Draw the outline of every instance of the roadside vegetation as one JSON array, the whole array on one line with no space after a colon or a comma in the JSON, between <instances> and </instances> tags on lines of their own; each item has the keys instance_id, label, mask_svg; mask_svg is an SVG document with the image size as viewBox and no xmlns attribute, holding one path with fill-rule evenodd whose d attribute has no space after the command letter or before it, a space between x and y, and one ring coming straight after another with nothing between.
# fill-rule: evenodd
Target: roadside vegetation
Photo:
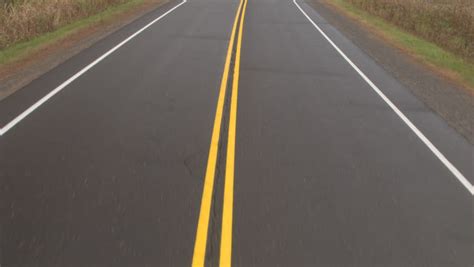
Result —
<instances>
[{"instance_id":1,"label":"roadside vegetation","mask_svg":"<svg viewBox=\"0 0 474 267\"><path fill-rule=\"evenodd\" d=\"M120 14L146 3L162 1L160 0L0 0L0 67L5 64L18 61L50 45L66 38L82 30L102 23L111 21Z\"/></svg>"},{"instance_id":2,"label":"roadside vegetation","mask_svg":"<svg viewBox=\"0 0 474 267\"><path fill-rule=\"evenodd\" d=\"M45 33L51 32L65 25L69 24L82 18L97 14L109 7L127 2L129 0L0 0L1 5L0 12L0 49L4 49L20 42L28 40Z\"/></svg>"},{"instance_id":3,"label":"roadside vegetation","mask_svg":"<svg viewBox=\"0 0 474 267\"><path fill-rule=\"evenodd\" d=\"M369 13L380 17L389 22L394 24L403 29L415 34L436 44L474 63L474 0L346 0L355 6L360 8Z\"/></svg>"},{"instance_id":4,"label":"roadside vegetation","mask_svg":"<svg viewBox=\"0 0 474 267\"><path fill-rule=\"evenodd\" d=\"M474 0L326 0L327 3L334 6L344 13L378 34L391 43L424 62L432 66L449 77L465 85L474 93Z\"/></svg>"}]
</instances>

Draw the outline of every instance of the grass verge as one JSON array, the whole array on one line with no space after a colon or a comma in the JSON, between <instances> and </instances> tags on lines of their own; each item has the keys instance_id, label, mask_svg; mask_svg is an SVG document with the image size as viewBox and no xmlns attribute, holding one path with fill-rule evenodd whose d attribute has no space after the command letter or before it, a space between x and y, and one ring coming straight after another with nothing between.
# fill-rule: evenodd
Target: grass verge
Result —
<instances>
[{"instance_id":1,"label":"grass verge","mask_svg":"<svg viewBox=\"0 0 474 267\"><path fill-rule=\"evenodd\" d=\"M105 23L111 20L116 16L135 7L137 7L145 2L145 0L129 0L131 1L111 7L95 15L77 20L77 21L61 27L54 31L46 33L27 41L18 43L3 50L0 50L0 65L14 62L20 60L45 47L63 39L81 30L101 23Z\"/></svg>"},{"instance_id":2,"label":"grass verge","mask_svg":"<svg viewBox=\"0 0 474 267\"><path fill-rule=\"evenodd\" d=\"M336 8L357 21L385 39L395 46L407 52L424 63L429 65L439 72L467 87L471 93L474 93L474 65L459 56L445 50L432 43L398 28L398 27L387 22L381 18L370 14L363 10L344 0L337 0L327 1L325 2Z\"/></svg>"}]
</instances>

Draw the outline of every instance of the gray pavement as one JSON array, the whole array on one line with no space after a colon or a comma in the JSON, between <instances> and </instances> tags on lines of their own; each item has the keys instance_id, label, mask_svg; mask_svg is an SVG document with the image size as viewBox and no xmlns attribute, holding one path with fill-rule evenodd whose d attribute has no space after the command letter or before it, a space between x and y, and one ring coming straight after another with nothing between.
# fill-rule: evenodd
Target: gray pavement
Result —
<instances>
[{"instance_id":1,"label":"gray pavement","mask_svg":"<svg viewBox=\"0 0 474 267\"><path fill-rule=\"evenodd\" d=\"M243 36L237 118L233 220L232 264L236 266L472 266L474 262L473 196L432 152L335 50L290 0L249 0L247 8ZM0 170L1 266L191 266L212 129L227 49L238 1L189 0L82 75L0 137ZM459 170L473 184L473 146L387 72L304 2L297 2L326 33ZM38 79L0 103L0 128L43 96L120 42L180 2L172 1L111 35ZM206 265L218 266L226 147L230 94L229 85L225 108L207 246Z\"/></svg>"}]
</instances>

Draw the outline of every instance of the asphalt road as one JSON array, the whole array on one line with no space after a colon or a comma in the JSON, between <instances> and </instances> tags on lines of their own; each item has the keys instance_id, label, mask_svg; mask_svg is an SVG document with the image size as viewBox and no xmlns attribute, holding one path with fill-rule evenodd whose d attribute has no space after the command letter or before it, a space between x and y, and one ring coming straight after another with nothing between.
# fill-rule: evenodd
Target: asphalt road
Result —
<instances>
[{"instance_id":1,"label":"asphalt road","mask_svg":"<svg viewBox=\"0 0 474 267\"><path fill-rule=\"evenodd\" d=\"M400 83L302 1L282 0L237 1L189 0L185 2L173 1L135 21L59 66L0 103L0 210L0 266L203 266L474 266L473 146L415 97Z\"/></svg>"}]
</instances>

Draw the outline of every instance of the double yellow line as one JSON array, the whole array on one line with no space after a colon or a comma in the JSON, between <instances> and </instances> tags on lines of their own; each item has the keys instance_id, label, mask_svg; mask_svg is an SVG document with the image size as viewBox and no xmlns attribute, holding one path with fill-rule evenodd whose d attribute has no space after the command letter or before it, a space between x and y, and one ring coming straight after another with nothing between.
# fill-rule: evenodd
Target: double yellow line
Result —
<instances>
[{"instance_id":1,"label":"double yellow line","mask_svg":"<svg viewBox=\"0 0 474 267\"><path fill-rule=\"evenodd\" d=\"M231 266L232 238L234 170L237 109L237 103L239 79L240 60L243 30L247 0L241 0L235 17L228 48L220 88L209 153L199 216L193 258L192 267L200 267L204 266L208 234L209 222L216 168L219 141L227 86L228 84L229 72L232 56L234 49L235 36L238 29L232 86L227 146L225 177L223 208L222 224L220 248L220 266Z\"/></svg>"}]
</instances>

